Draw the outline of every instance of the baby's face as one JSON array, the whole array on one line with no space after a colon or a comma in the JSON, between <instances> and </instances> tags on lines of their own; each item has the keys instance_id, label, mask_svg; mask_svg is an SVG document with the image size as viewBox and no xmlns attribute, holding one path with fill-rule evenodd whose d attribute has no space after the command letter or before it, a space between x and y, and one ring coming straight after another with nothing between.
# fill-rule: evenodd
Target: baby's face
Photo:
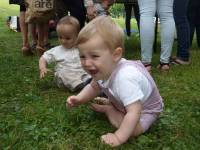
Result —
<instances>
[{"instance_id":1,"label":"baby's face","mask_svg":"<svg viewBox=\"0 0 200 150\"><path fill-rule=\"evenodd\" d=\"M113 0L102 0L102 3L101 3L103 7L107 12L108 10L113 4Z\"/></svg>"},{"instance_id":2,"label":"baby's face","mask_svg":"<svg viewBox=\"0 0 200 150\"><path fill-rule=\"evenodd\" d=\"M65 46L64 47L69 49L73 47L77 38L77 31L74 29L76 28L71 25L58 25L57 28L58 39L59 39L61 45Z\"/></svg>"},{"instance_id":3,"label":"baby's face","mask_svg":"<svg viewBox=\"0 0 200 150\"><path fill-rule=\"evenodd\" d=\"M86 72L90 74L93 78L95 80L107 80L110 76L116 65L116 61L114 55L113 57L113 52L106 47L103 41L100 36L96 36L94 37L85 43L78 45L78 46L80 53L80 58L82 66Z\"/></svg>"}]
</instances>

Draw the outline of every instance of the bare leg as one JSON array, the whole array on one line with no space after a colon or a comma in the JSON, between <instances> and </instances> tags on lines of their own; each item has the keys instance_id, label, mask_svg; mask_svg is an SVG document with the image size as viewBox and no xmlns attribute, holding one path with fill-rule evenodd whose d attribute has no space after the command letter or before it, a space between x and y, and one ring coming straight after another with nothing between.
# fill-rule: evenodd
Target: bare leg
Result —
<instances>
[{"instance_id":1,"label":"bare leg","mask_svg":"<svg viewBox=\"0 0 200 150\"><path fill-rule=\"evenodd\" d=\"M28 48L29 47L28 38L28 24L25 23L25 11L21 11L20 14L19 20L20 24L20 29L21 29L23 44L22 42L23 47L27 47Z\"/></svg>"},{"instance_id":2,"label":"bare leg","mask_svg":"<svg viewBox=\"0 0 200 150\"><path fill-rule=\"evenodd\" d=\"M106 105L92 104L92 109L97 112L105 113L108 118L110 122L115 128L119 128L124 116L124 114L116 109L117 108L113 108L115 107L111 105Z\"/></svg>"},{"instance_id":3,"label":"bare leg","mask_svg":"<svg viewBox=\"0 0 200 150\"><path fill-rule=\"evenodd\" d=\"M43 47L44 45L44 35L45 27L43 23L39 23L41 24L37 24L38 36L38 43L37 41L38 46Z\"/></svg>"},{"instance_id":4,"label":"bare leg","mask_svg":"<svg viewBox=\"0 0 200 150\"><path fill-rule=\"evenodd\" d=\"M22 54L25 56L33 55L33 54L30 49L29 42L28 28L28 24L26 23L25 22L25 11L20 11L20 17L19 19L21 32L22 34L22 42L23 40L22 45L21 51L22 49Z\"/></svg>"},{"instance_id":5,"label":"bare leg","mask_svg":"<svg viewBox=\"0 0 200 150\"><path fill-rule=\"evenodd\" d=\"M38 38L37 47L36 48L39 54L40 57L45 51L44 46L45 29L45 24L43 23L39 23L41 24L37 24Z\"/></svg>"},{"instance_id":6,"label":"bare leg","mask_svg":"<svg viewBox=\"0 0 200 150\"><path fill-rule=\"evenodd\" d=\"M44 45L47 46L48 44L48 34L49 30L48 23L45 23L45 26L44 30L45 28L44 33Z\"/></svg>"},{"instance_id":7,"label":"bare leg","mask_svg":"<svg viewBox=\"0 0 200 150\"><path fill-rule=\"evenodd\" d=\"M32 44L37 44L37 38L36 25L34 24L29 24L30 29L31 33L32 40Z\"/></svg>"},{"instance_id":8,"label":"bare leg","mask_svg":"<svg viewBox=\"0 0 200 150\"><path fill-rule=\"evenodd\" d=\"M105 113L108 118L108 119L112 125L116 128L119 128L123 120L125 114L119 111L112 105L106 105L92 104L91 107L94 111L102 113ZM138 122L132 135L135 137L143 133L144 133L144 131L142 127L139 122Z\"/></svg>"}]
</instances>

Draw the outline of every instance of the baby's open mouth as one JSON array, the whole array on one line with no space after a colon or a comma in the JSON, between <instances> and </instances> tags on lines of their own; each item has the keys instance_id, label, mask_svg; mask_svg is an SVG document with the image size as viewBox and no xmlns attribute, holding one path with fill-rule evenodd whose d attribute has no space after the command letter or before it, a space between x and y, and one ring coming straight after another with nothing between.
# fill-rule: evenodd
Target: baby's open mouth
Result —
<instances>
[{"instance_id":1,"label":"baby's open mouth","mask_svg":"<svg viewBox=\"0 0 200 150\"><path fill-rule=\"evenodd\" d=\"M89 74L94 75L99 71L95 69L96 70L88 70Z\"/></svg>"}]
</instances>

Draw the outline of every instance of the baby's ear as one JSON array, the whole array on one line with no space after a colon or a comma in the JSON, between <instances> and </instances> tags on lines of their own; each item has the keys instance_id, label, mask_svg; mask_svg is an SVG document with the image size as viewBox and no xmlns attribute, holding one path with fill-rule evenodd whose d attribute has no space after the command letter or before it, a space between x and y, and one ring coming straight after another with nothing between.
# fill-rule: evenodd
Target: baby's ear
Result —
<instances>
[{"instance_id":1,"label":"baby's ear","mask_svg":"<svg viewBox=\"0 0 200 150\"><path fill-rule=\"evenodd\" d=\"M117 61L118 61L122 58L123 50L121 47L118 47L114 50L113 54L114 60Z\"/></svg>"}]
</instances>

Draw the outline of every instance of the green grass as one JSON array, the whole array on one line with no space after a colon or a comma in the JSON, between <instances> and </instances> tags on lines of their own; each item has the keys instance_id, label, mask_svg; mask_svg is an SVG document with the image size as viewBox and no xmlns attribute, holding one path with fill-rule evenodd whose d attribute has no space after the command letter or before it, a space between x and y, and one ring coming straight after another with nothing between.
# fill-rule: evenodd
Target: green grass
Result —
<instances>
[{"instance_id":1,"label":"green grass","mask_svg":"<svg viewBox=\"0 0 200 150\"><path fill-rule=\"evenodd\" d=\"M66 150L72 149L77 150L88 149L92 150L97 149L111 149L107 146L101 144L99 137L104 133L114 131L103 115L91 111L86 104L70 111L65 108L65 100L71 93L57 88L53 82L53 77L49 76L43 80L39 80L38 65L38 57L23 57L20 52L21 44L21 37L20 33L16 33L8 29L5 24L6 16L18 14L18 7L8 5L5 0L1 0L0 5L0 149L5 150L39 149ZM199 50L194 42L190 51L192 63L188 66L172 66L170 73L161 73L154 67L152 74L159 88L161 94L164 99L165 107L164 111L159 119L148 132L134 140L130 140L125 144L116 149L125 150L131 150L135 149L140 150L196 150L200 149L200 58L200 48ZM126 40L126 48L125 57L131 59L139 59L140 54L139 39L134 35L128 40ZM154 54L153 65L156 66L159 60L159 48L160 44L158 44L158 52ZM54 43L58 40L52 39ZM175 52L175 44L174 46L174 54Z\"/></svg>"}]
</instances>

